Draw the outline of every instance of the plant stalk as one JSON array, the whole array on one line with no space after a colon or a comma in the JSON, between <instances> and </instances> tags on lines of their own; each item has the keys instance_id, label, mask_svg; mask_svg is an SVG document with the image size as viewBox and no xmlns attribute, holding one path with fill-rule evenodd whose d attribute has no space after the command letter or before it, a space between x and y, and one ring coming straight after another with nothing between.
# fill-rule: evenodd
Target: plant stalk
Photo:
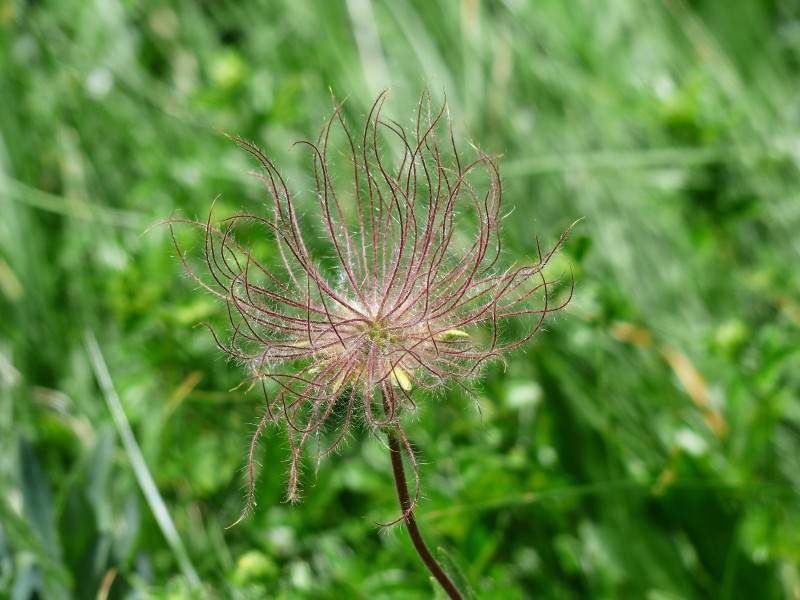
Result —
<instances>
[{"instance_id":1,"label":"plant stalk","mask_svg":"<svg viewBox=\"0 0 800 600\"><path fill-rule=\"evenodd\" d=\"M410 511L404 520L415 549L424 563L431 573L442 586L452 600L463 600L462 596L454 584L430 552L423 539L421 533L414 517L413 511ZM396 487L401 509L404 513L410 509L411 505L404 468L401 442L396 433L390 429L388 433L388 440Z\"/></svg>"}]
</instances>

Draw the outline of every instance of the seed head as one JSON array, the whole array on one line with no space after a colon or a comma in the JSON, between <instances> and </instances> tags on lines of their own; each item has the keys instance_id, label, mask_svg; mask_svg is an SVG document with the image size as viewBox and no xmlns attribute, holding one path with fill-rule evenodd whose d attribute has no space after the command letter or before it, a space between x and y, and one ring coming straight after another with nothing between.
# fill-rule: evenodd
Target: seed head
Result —
<instances>
[{"instance_id":1,"label":"seed head","mask_svg":"<svg viewBox=\"0 0 800 600\"><path fill-rule=\"evenodd\" d=\"M412 465L416 482L415 507L420 487L416 458L403 428L403 416L416 408L415 398L450 383L466 389L482 365L525 343L539 330L547 314L563 308L571 297L553 305L549 289L558 279L548 280L543 270L570 230L545 254L536 239L536 262L500 269L501 182L495 158L472 145L472 158L465 161L458 151L446 105L434 110L428 92L422 93L411 132L383 115L386 92L375 101L358 138L350 134L338 103L316 142L297 142L311 153L319 214L301 216L289 188L273 162L249 141L231 138L258 161L270 201L269 215L238 214L214 224L210 213L207 222L174 219L168 222L195 225L204 231L204 258L209 274L198 274L181 254L184 267L201 286L224 301L233 331L226 340L212 330L220 349L247 367L249 383L263 386L266 410L253 438L249 455L249 490L241 521L254 505L253 453L259 436L268 421L285 422L291 454L287 498L297 499L302 452L309 440L317 440L319 458L337 448L355 419L375 433L389 427L401 437ZM233 233L240 227L261 227L274 241L278 266L263 267ZM514 338L501 334L501 325L510 318L523 322L509 332L524 331ZM339 427L327 444L321 444L329 420Z\"/></svg>"}]
</instances>

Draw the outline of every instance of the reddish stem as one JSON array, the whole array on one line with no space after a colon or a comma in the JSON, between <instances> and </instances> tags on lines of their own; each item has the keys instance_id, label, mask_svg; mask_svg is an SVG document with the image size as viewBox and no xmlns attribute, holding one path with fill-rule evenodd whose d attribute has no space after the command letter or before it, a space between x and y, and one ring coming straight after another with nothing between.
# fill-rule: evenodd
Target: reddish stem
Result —
<instances>
[{"instance_id":1,"label":"reddish stem","mask_svg":"<svg viewBox=\"0 0 800 600\"><path fill-rule=\"evenodd\" d=\"M408 513L404 520L414 546L421 559L432 574L442 586L452 600L463 600L462 596L456 587L430 552L423 539L411 509L411 502L408 490L404 469L401 443L397 435L390 429L388 433L388 440L396 487L401 509L404 513Z\"/></svg>"}]
</instances>

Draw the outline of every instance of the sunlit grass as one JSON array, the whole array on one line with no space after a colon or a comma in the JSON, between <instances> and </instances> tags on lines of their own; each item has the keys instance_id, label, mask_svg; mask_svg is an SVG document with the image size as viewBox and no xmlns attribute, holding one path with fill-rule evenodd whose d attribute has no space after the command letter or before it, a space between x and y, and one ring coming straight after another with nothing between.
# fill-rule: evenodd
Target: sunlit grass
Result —
<instances>
[{"instance_id":1,"label":"sunlit grass","mask_svg":"<svg viewBox=\"0 0 800 600\"><path fill-rule=\"evenodd\" d=\"M221 359L199 322L226 323L224 307L195 295L164 230L143 231L172 215L203 219L215 197L221 213L258 212L265 202L248 162L219 130L255 141L268 155L282 157L283 175L299 190L312 188L304 154L287 148L298 139L315 137L331 109L330 96L347 97L345 117L360 123L378 91L391 87L391 115L409 126L422 86L449 101L459 139L470 136L499 159L507 210L505 262L531 259L537 234L547 246L575 219L583 217L553 266L575 273L576 295L566 314L552 319L529 349L488 370L475 402L454 391L421 401L419 416L407 424L419 452L426 493L417 515L466 575L480 598L797 598L800 584L800 406L798 402L800 351L798 118L796 104L799 20L786 7L750 2L733 12L725 2L420 2L86 3L66 0L0 4L0 511L0 597L29 598L165 597L428 598L433 592L403 533L378 531L369 522L397 516L389 462L381 447L355 436L316 473L310 456L302 504L283 505L286 448L272 430L261 444L257 511L243 524L226 531L242 509L247 443L264 409L259 394L235 390L241 373ZM199 589L181 573L180 558L163 536L136 478L135 459L117 435L83 339L93 331L147 467L202 583ZM312 221L313 194L297 198Z\"/></svg>"}]
</instances>

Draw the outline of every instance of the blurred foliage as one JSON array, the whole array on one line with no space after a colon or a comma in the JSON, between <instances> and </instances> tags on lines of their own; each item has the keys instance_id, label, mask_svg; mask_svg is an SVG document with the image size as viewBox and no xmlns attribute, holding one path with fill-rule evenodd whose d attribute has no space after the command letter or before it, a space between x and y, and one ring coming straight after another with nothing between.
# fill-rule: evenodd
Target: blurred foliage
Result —
<instances>
[{"instance_id":1,"label":"blurred foliage","mask_svg":"<svg viewBox=\"0 0 800 600\"><path fill-rule=\"evenodd\" d=\"M203 218L216 196L218 213L262 210L262 191L243 174L253 166L218 130L255 140L276 160L295 191L308 189L309 165L302 152L286 152L294 140L314 138L331 110L330 94L344 98L348 121L358 123L381 88L392 87L388 113L408 125L423 85L447 98L460 138L472 137L487 151L500 153L509 217L505 232L507 263L531 258L537 234L547 246L576 218L584 217L559 256L559 269L576 275L576 299L527 349L488 370L478 390L480 412L458 392L422 400L409 430L424 462L419 520L432 545L472 584L479 598L579 599L800 598L800 206L800 111L800 4L794 0L729 3L718 0L576 2L371 0L300 1L0 0L0 490L0 596L12 598L430 598L434 591L403 530L380 531L369 522L398 515L388 456L369 436L354 432L344 450L308 470L303 504L282 505L286 460L283 437L272 429L260 445L259 509L240 526L225 529L240 514L246 445L263 408L257 392L234 391L242 372L222 359L198 321L225 322L224 310L184 276L165 229L145 229L174 214ZM84 336L95 334L141 452L187 552L186 561L164 535L95 375Z\"/></svg>"}]
</instances>

